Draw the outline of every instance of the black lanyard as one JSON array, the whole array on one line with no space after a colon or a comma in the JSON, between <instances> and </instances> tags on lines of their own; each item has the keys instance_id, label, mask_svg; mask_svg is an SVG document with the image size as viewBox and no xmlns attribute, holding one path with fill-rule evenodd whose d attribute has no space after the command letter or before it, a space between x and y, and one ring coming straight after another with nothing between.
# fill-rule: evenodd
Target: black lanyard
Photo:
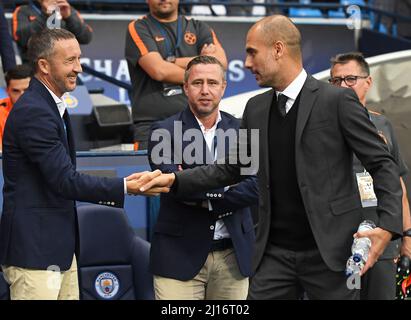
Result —
<instances>
[{"instance_id":1,"label":"black lanyard","mask_svg":"<svg viewBox=\"0 0 411 320\"><path fill-rule=\"evenodd\" d=\"M175 56L176 52L180 45L182 38L182 17L180 16L178 17L177 24L177 42L175 46L174 53L172 50L171 40L168 36L167 32L163 26L160 22L150 15L148 15L152 21L154 23L165 40L166 50L166 58L170 56Z\"/></svg>"}]
</instances>

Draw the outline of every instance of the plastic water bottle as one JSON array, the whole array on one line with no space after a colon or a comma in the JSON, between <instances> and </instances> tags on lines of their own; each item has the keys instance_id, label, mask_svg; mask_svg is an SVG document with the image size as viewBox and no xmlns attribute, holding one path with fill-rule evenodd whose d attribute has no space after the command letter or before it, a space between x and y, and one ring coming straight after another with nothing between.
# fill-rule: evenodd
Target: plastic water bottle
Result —
<instances>
[{"instance_id":1,"label":"plastic water bottle","mask_svg":"<svg viewBox=\"0 0 411 320\"><path fill-rule=\"evenodd\" d=\"M368 256L371 245L371 240L367 237L363 237L359 238L355 238L351 250L352 254L347 261L346 268L346 275L349 276L356 273L360 273L363 268L368 260ZM358 232L360 232L374 229L376 226L374 222L369 220L365 220L360 224L358 228Z\"/></svg>"}]
</instances>

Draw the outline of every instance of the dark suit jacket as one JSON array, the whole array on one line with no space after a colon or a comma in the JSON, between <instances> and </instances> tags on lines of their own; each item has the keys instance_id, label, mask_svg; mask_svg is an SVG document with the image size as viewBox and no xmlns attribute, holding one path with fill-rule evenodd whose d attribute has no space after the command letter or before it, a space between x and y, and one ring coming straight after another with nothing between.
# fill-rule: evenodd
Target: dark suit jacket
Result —
<instances>
[{"instance_id":1,"label":"dark suit jacket","mask_svg":"<svg viewBox=\"0 0 411 320\"><path fill-rule=\"evenodd\" d=\"M76 158L73 138L70 123L66 123L67 137L56 103L44 85L34 77L28 89L14 106L6 123L3 141L3 173L4 177L3 200L3 211L0 228L0 264L35 269L46 269L51 265L56 265L62 270L66 270L70 267L75 249L77 227L75 205L75 200L118 206L123 206L124 198L124 187L122 178L98 178L76 172Z\"/></svg>"},{"instance_id":2,"label":"dark suit jacket","mask_svg":"<svg viewBox=\"0 0 411 320\"><path fill-rule=\"evenodd\" d=\"M3 70L5 73L16 66L15 54L12 43L12 39L9 30L8 24L6 19L2 2L0 0L0 54L2 62Z\"/></svg>"},{"instance_id":3,"label":"dark suit jacket","mask_svg":"<svg viewBox=\"0 0 411 320\"><path fill-rule=\"evenodd\" d=\"M252 268L252 258L255 235L249 206L256 204L258 200L257 183L255 177L249 177L241 183L225 192L223 188L214 190L209 190L195 194L184 192L178 198L171 194L162 195L158 219L154 229L151 250L151 269L154 274L166 277L182 280L192 279L200 270L204 264L210 251L211 243L213 238L215 221L222 218L230 234L241 273L245 276L250 276ZM182 133L195 127L201 135L201 143L204 153L198 164L188 164L183 161L182 166L183 170L207 163L205 155L209 152L198 123L188 107L183 111L162 121L154 123L151 132L157 129L164 129L171 133L169 137L172 146L171 155L173 155L177 143L182 143L183 151L192 141L176 141L178 135L174 135L175 121L179 121L182 125ZM159 142L153 140L150 133L150 138L148 150L152 169L159 169L165 172L171 172L178 171L178 165L173 156L169 157L170 164L156 164L155 147ZM218 123L217 129L233 129L237 131L240 125L239 120L221 111L222 120ZM194 203L210 199L213 209L210 213L209 208L202 208ZM226 140L226 149L228 154L228 140ZM213 156L209 155L212 160Z\"/></svg>"},{"instance_id":4,"label":"dark suit jacket","mask_svg":"<svg viewBox=\"0 0 411 320\"><path fill-rule=\"evenodd\" d=\"M346 261L349 256L354 233L362 220L361 207L357 186L352 173L353 151L373 177L375 191L379 200L377 225L398 235L402 233L401 200L401 188L398 177L398 168L372 123L353 90L337 88L308 76L300 94L300 105L298 111L296 127L295 148L297 180L310 225L320 252L325 262L332 271L344 271ZM270 107L274 91L271 90L249 99L244 113L242 127L249 129L260 129L259 148L259 165L258 178L260 195L259 202L259 224L257 228L256 245L254 260L254 268L259 267L269 235L271 214L269 153L268 148L268 127ZM225 164L204 167L177 173L174 191L178 195L235 183L241 180L240 165ZM229 156L236 158L236 153Z\"/></svg>"}]
</instances>

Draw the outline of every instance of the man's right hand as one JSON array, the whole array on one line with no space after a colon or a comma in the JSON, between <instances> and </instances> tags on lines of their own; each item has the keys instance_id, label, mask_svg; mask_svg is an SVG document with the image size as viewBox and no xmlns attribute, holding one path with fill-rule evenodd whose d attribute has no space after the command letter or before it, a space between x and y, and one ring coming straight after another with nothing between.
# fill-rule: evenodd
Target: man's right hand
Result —
<instances>
[{"instance_id":1,"label":"man's right hand","mask_svg":"<svg viewBox=\"0 0 411 320\"><path fill-rule=\"evenodd\" d=\"M202 48L200 54L201 55L212 55L216 53L216 46L214 44L210 43L211 44L205 44Z\"/></svg>"},{"instance_id":2,"label":"man's right hand","mask_svg":"<svg viewBox=\"0 0 411 320\"><path fill-rule=\"evenodd\" d=\"M144 179L145 183L147 181L149 181L140 187L140 191L144 194L148 192L152 192L154 190L160 190L158 189L165 190L169 190L173 184L175 180L175 176L174 172L169 174L163 174L153 177L153 178L148 176L146 177L143 175L141 179ZM164 191L159 191L162 192Z\"/></svg>"},{"instance_id":3,"label":"man's right hand","mask_svg":"<svg viewBox=\"0 0 411 320\"><path fill-rule=\"evenodd\" d=\"M160 170L156 170L152 172L147 171L143 172L135 173L127 177L126 176L127 192L128 193L136 195L155 196L159 195L161 193L169 193L169 187L162 186L150 188L144 192L141 191L141 187L145 185L157 177L160 177L162 174Z\"/></svg>"}]
</instances>

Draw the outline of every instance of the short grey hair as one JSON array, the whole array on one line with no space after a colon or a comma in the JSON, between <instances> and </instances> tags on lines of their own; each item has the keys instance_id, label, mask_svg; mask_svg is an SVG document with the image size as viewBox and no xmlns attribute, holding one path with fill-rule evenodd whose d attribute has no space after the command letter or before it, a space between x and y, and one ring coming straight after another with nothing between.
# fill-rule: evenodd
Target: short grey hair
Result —
<instances>
[{"instance_id":1,"label":"short grey hair","mask_svg":"<svg viewBox=\"0 0 411 320\"><path fill-rule=\"evenodd\" d=\"M47 29L47 28L35 34L29 39L28 46L28 57L34 71L38 71L38 60L43 58L44 59L48 59L53 55L55 43L60 40L76 39L73 33L67 30L63 29Z\"/></svg>"},{"instance_id":2,"label":"short grey hair","mask_svg":"<svg viewBox=\"0 0 411 320\"><path fill-rule=\"evenodd\" d=\"M198 56L192 59L188 64L185 71L184 76L184 82L187 82L191 69L194 65L203 64L214 64L218 65L221 69L223 77L223 81L226 81L225 69L221 62L216 58L212 56L208 56L204 55L205 56Z\"/></svg>"}]
</instances>

